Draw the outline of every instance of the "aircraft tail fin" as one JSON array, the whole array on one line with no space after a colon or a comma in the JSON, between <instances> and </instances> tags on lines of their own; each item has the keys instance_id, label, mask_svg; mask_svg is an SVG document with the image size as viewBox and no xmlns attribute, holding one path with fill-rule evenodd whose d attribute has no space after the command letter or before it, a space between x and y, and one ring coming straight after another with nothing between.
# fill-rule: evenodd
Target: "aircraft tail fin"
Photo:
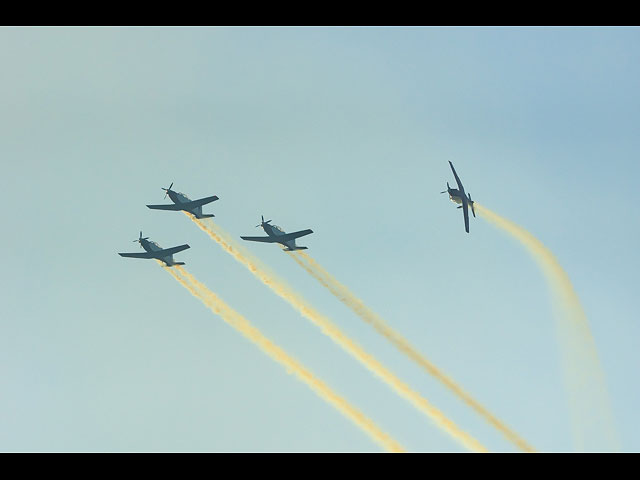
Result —
<instances>
[{"instance_id":1,"label":"aircraft tail fin","mask_svg":"<svg viewBox=\"0 0 640 480\"><path fill-rule=\"evenodd\" d=\"M202 214L196 218L200 219L209 218L216 216L213 214Z\"/></svg>"},{"instance_id":2,"label":"aircraft tail fin","mask_svg":"<svg viewBox=\"0 0 640 480\"><path fill-rule=\"evenodd\" d=\"M179 265L185 265L185 263L183 262L176 262L172 264L172 266Z\"/></svg>"},{"instance_id":3,"label":"aircraft tail fin","mask_svg":"<svg viewBox=\"0 0 640 480\"><path fill-rule=\"evenodd\" d=\"M293 248L289 248L285 249L285 251L289 251L302 250L308 249L308 247L302 246L296 246Z\"/></svg>"}]
</instances>

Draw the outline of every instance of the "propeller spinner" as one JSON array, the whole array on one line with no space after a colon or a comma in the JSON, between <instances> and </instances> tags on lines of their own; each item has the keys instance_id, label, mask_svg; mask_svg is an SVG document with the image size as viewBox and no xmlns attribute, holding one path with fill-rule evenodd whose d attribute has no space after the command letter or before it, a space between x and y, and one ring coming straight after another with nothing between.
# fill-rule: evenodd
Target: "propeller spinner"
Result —
<instances>
[{"instance_id":1,"label":"propeller spinner","mask_svg":"<svg viewBox=\"0 0 640 480\"><path fill-rule=\"evenodd\" d=\"M166 199L167 194L168 194L171 189L173 185L173 181L170 186L167 188L162 188L162 190L164 190L166 192L164 198Z\"/></svg>"},{"instance_id":2,"label":"propeller spinner","mask_svg":"<svg viewBox=\"0 0 640 480\"><path fill-rule=\"evenodd\" d=\"M256 225L256 228L264 225L265 224L266 224L272 221L273 220L269 220L265 221L264 218L264 216L261 216L261 218L262 220L260 224Z\"/></svg>"},{"instance_id":3,"label":"propeller spinner","mask_svg":"<svg viewBox=\"0 0 640 480\"><path fill-rule=\"evenodd\" d=\"M139 239L137 239L133 241L134 243L136 242L140 243L141 249L142 247L142 240L148 240L149 237L142 237L142 231L140 231L140 234Z\"/></svg>"}]
</instances>

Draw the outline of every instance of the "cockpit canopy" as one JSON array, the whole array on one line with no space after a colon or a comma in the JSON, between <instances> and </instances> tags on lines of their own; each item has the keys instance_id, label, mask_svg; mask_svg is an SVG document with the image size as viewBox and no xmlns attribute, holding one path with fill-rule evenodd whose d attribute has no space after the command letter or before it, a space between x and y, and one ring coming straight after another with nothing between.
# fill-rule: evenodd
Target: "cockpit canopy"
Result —
<instances>
[{"instance_id":1,"label":"cockpit canopy","mask_svg":"<svg viewBox=\"0 0 640 480\"><path fill-rule=\"evenodd\" d=\"M154 241L149 240L148 242L153 250L162 250L162 247L158 246L160 245Z\"/></svg>"},{"instance_id":2,"label":"cockpit canopy","mask_svg":"<svg viewBox=\"0 0 640 480\"><path fill-rule=\"evenodd\" d=\"M185 194L181 192L176 192L176 194L180 200L184 201L182 202L187 202L191 201L189 197Z\"/></svg>"}]
</instances>

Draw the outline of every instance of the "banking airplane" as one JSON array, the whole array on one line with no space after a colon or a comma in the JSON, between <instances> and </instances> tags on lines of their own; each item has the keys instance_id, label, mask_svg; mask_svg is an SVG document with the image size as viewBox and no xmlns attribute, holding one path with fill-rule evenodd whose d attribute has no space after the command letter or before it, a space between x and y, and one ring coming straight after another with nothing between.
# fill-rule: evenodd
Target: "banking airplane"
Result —
<instances>
[{"instance_id":1,"label":"banking airplane","mask_svg":"<svg viewBox=\"0 0 640 480\"><path fill-rule=\"evenodd\" d=\"M470 204L474 218L475 216L474 203L469 194L466 194L463 186L451 162L449 162L457 183L459 189L452 189L447 182L447 190L439 193L449 193L450 198L454 203L461 204L458 208L462 208L463 212L466 232L469 233L469 226L468 207Z\"/></svg>"},{"instance_id":2,"label":"banking airplane","mask_svg":"<svg viewBox=\"0 0 640 480\"><path fill-rule=\"evenodd\" d=\"M312 233L314 232L309 229L304 230L291 233L286 233L279 227L275 225L270 225L271 220L264 221L263 215L261 223L255 227L262 227L268 236L266 237L256 237L240 236L244 240L271 243L279 243L286 247L285 251L289 251L307 249L307 247L301 246L296 246L295 239Z\"/></svg>"},{"instance_id":3,"label":"banking airplane","mask_svg":"<svg viewBox=\"0 0 640 480\"><path fill-rule=\"evenodd\" d=\"M195 200L190 200L185 194L171 190L173 183L173 181L169 188L161 188L166 191L164 199L168 195L174 203L173 205L147 205L148 208L153 209L179 211L183 210L192 214L198 219L214 217L214 214L202 214L202 206L219 199L216 195Z\"/></svg>"},{"instance_id":4,"label":"banking airplane","mask_svg":"<svg viewBox=\"0 0 640 480\"><path fill-rule=\"evenodd\" d=\"M142 237L142 232L140 232L140 237L133 242L139 242L141 246L147 252L143 253L119 253L120 256L127 257L149 259L157 259L162 261L169 267L176 265L184 265L184 262L175 262L172 255L191 247L187 244L166 249L162 249L156 242L150 241L149 242L148 237Z\"/></svg>"}]
</instances>

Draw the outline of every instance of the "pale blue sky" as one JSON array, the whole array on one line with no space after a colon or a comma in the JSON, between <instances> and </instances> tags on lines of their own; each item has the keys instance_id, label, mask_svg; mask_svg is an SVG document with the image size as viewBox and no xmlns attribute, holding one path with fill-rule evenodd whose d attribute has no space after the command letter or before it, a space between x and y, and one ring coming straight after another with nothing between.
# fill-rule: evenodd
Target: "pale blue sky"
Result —
<instances>
[{"instance_id":1,"label":"pale blue sky","mask_svg":"<svg viewBox=\"0 0 640 480\"><path fill-rule=\"evenodd\" d=\"M187 243L193 248L178 255L192 273L412 451L462 451L460 447L260 283L180 213L150 211L144 204L162 202L162 188L170 184L194 198L215 194L221 199L204 208L233 235L254 235L261 213L288 231L312 227L315 233L304 239L310 254L491 410L541 451L571 451L571 434L550 302L544 279L524 249L481 219L471 219L471 235L464 234L462 215L440 190L453 179L447 163L451 159L472 198L527 228L552 250L568 273L587 313L604 367L623 450L640 451L639 325L636 307L640 230L633 199L640 147L640 29L627 28L1 28L0 33L0 157L5 197L0 355L0 451L380 451L366 435L204 307L153 262L119 258L117 251L135 251L139 229L164 247ZM253 244L247 247L402 378L492 450L513 451L502 437L361 321L274 246Z\"/></svg>"}]
</instances>

